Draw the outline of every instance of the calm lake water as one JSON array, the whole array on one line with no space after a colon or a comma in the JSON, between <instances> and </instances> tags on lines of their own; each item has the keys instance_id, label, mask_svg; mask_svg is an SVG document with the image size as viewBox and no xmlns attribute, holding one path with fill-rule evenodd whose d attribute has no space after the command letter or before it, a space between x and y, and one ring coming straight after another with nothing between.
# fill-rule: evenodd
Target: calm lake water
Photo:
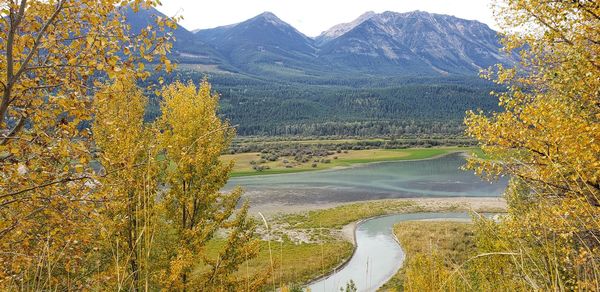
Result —
<instances>
[{"instance_id":1,"label":"calm lake water","mask_svg":"<svg viewBox=\"0 0 600 292\"><path fill-rule=\"evenodd\" d=\"M394 215L370 219L359 224L356 229L355 233L357 246L356 251L351 259L343 268L326 278L317 281L307 286L314 292L319 292L340 291L340 288L345 287L350 280L354 282L359 291L375 291L397 272L403 263L405 255L393 236L393 225L402 221L429 219L467 219L470 217L465 213L416 213L414 214L404 214Z\"/></svg>"},{"instance_id":2,"label":"calm lake water","mask_svg":"<svg viewBox=\"0 0 600 292\"><path fill-rule=\"evenodd\" d=\"M226 189L235 186L241 186L245 191L245 197L249 199L253 205L268 204L305 204L347 202L393 198L422 197L500 196L507 183L507 179L503 178L496 182L492 183L482 180L471 172L461 170L460 167L465 164L464 153L455 153L434 159L414 161L403 161L362 164L347 168L286 174L240 177L230 179Z\"/></svg>"}]
</instances>

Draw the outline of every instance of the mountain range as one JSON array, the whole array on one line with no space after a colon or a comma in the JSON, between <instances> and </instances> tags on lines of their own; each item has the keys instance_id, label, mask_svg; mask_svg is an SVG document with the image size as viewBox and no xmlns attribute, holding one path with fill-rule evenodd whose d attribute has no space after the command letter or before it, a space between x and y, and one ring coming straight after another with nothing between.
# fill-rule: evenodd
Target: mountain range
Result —
<instances>
[{"instance_id":1,"label":"mountain range","mask_svg":"<svg viewBox=\"0 0 600 292\"><path fill-rule=\"evenodd\" d=\"M453 16L417 11L404 13L388 12L378 13L368 12L349 23L336 25L315 38L308 37L269 11L242 22L220 27L190 31L180 27L174 33L176 40L174 47L173 57L183 64L199 64L195 68L212 68L219 71L288 76L316 76L324 74L419 75L443 76L454 74L476 74L479 70L497 63L509 63L508 58L500 53L500 45L497 32L478 21L461 19ZM146 24L153 15L165 16L152 8L127 18L134 28Z\"/></svg>"},{"instance_id":2,"label":"mountain range","mask_svg":"<svg viewBox=\"0 0 600 292\"><path fill-rule=\"evenodd\" d=\"M367 12L351 22L337 25L314 38L308 37L272 13L266 12L242 22L215 28L190 31L180 27L170 32L176 37L170 58L179 64L179 69L172 73L159 73L143 82L156 83L160 75L168 82L175 80L200 80L207 76L215 90L221 94L219 113L237 127L237 134L257 136L270 135L319 136L436 136L462 136L464 111L480 109L486 111L498 111L498 101L488 92L502 90L490 82L479 79L477 73L482 69L497 63L508 63L509 59L500 53L498 34L483 23L444 15L416 11L405 13L386 12L382 13ZM133 32L138 31L150 24L155 16L166 17L156 10L150 9L126 15ZM160 116L158 98L152 98L145 117L150 120Z\"/></svg>"}]
</instances>

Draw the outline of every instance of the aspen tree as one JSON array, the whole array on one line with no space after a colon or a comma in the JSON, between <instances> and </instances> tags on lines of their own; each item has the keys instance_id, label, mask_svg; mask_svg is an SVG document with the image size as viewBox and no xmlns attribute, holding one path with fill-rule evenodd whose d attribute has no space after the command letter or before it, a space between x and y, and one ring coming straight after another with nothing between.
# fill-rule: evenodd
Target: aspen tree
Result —
<instances>
[{"instance_id":1,"label":"aspen tree","mask_svg":"<svg viewBox=\"0 0 600 292\"><path fill-rule=\"evenodd\" d=\"M253 237L255 226L247 217L247 204L234 216L241 194L241 189L235 189L229 192L221 192L228 179L233 163L225 163L220 160L220 156L228 147L234 135L234 129L217 115L219 95L211 92L209 82L203 81L198 89L192 82L185 84L178 82L165 87L162 92L163 102L161 106L162 115L158 121L161 133L159 138L168 164L165 169L169 189L164 198L164 205L168 219L176 231L176 241L172 247L174 251L169 261L169 267L163 274L163 282L167 288L182 290L202 288L209 291L230 290L237 285L245 285L243 280L237 279L233 274L244 261L255 257L258 248L257 241ZM218 229L225 229L230 233L225 247L217 259L209 259L205 257L204 248L207 242L214 238ZM210 266L209 273L192 273L194 268L202 264ZM252 280L252 287L256 287L262 280L260 276Z\"/></svg>"}]
</instances>

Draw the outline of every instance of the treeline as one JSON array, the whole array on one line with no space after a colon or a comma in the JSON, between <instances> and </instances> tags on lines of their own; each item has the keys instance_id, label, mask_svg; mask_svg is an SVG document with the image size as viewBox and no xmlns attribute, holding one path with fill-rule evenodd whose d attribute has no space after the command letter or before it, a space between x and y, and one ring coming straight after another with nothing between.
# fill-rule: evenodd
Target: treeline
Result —
<instances>
[{"instance_id":1,"label":"treeline","mask_svg":"<svg viewBox=\"0 0 600 292\"><path fill-rule=\"evenodd\" d=\"M383 149L399 149L415 147L426 148L444 146L455 146L464 147L477 145L476 140L465 138L443 138L439 139L431 138L413 138L411 139L370 140L342 141L333 141L329 142L325 141L317 141L310 143L299 141L288 141L266 142L255 141L251 142L233 142L228 151L228 154L254 152L277 151L283 151L293 149L303 149L307 148L331 151L348 150Z\"/></svg>"},{"instance_id":2,"label":"treeline","mask_svg":"<svg viewBox=\"0 0 600 292\"><path fill-rule=\"evenodd\" d=\"M328 136L339 135L369 137L378 135L389 136L422 134L433 135L439 134L456 135L464 132L463 118L466 111L480 109L487 112L498 110L497 100L488 93L493 90L499 90L491 83L482 81L473 77L459 76L445 78L417 77L400 77L387 79L349 77L347 79L329 76L318 78L312 76L312 83L301 83L297 80L271 79L262 79L236 74L214 74L207 76L222 97L219 113L237 127L238 134L244 136L252 135L273 136ZM182 71L161 77L168 81L180 79L199 80L203 77L202 73L190 71ZM150 121L160 115L156 100L148 109L146 118Z\"/></svg>"},{"instance_id":3,"label":"treeline","mask_svg":"<svg viewBox=\"0 0 600 292\"><path fill-rule=\"evenodd\" d=\"M256 125L251 127L238 125L241 135L283 136L347 136L360 137L383 136L427 135L461 135L464 131L464 125L458 120L435 121L401 120L399 121L391 120L383 121L361 121L341 122L329 121L292 124L294 123L284 124L268 122L261 125Z\"/></svg>"}]
</instances>

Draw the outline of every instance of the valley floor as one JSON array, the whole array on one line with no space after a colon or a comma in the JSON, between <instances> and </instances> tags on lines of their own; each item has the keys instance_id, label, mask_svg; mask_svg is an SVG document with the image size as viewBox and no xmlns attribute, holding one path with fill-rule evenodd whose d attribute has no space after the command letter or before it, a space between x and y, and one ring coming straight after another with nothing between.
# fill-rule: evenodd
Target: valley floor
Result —
<instances>
[{"instance_id":1,"label":"valley floor","mask_svg":"<svg viewBox=\"0 0 600 292\"><path fill-rule=\"evenodd\" d=\"M316 278L329 273L349 260L354 251L354 228L359 221L367 218L390 214L425 212L503 212L507 209L504 199L497 197L445 197L427 198L423 197L345 202L332 202L284 203L272 201L251 206L249 213L259 221L258 232L261 242L261 251L257 258L249 262L241 277L248 277L271 267L271 256L273 260L273 274L267 287L270 288L274 281L276 288L289 287L298 287ZM457 152L475 153L479 154L479 149L460 147L442 147L436 148L386 149L353 150L337 152L327 157L332 160L328 163L320 163L314 168L312 162L295 164L289 168L291 157L279 157L274 161L262 162L271 168L260 172L252 169L253 162L261 158L261 153L244 153L224 156L223 160L230 161L235 160L234 176L241 176L286 173L347 167L358 164L387 161L431 159ZM224 243L224 239L214 239L209 247L209 251L216 255ZM393 278L387 288L398 288L401 282L401 273ZM266 217L269 228L264 227L258 213ZM431 223L432 227L438 223Z\"/></svg>"},{"instance_id":2,"label":"valley floor","mask_svg":"<svg viewBox=\"0 0 600 292\"><path fill-rule=\"evenodd\" d=\"M291 209L280 206L254 208L249 212L258 217L258 212L265 213L269 227L268 231L263 224L259 225L258 233L261 239L261 250L259 256L248 264L241 277L251 276L269 268L271 264L269 253L273 255L273 276L268 284L270 288L274 280L276 287L298 287L316 278L329 273L349 260L353 253L354 229L357 222L363 219L389 214L425 212L505 212L507 203L501 198L477 197L468 198L417 198L370 201L316 206L295 206ZM419 222L423 227L405 229L424 232L418 236L432 236L433 231L455 222L444 223L442 227L436 222ZM208 247L209 254L217 254L225 239L214 239ZM384 288L396 288L401 285L402 271ZM452 241L462 241L459 237L450 234ZM421 240L416 238L409 243L414 246L414 240ZM400 237L405 235L395 232Z\"/></svg>"},{"instance_id":3,"label":"valley floor","mask_svg":"<svg viewBox=\"0 0 600 292\"><path fill-rule=\"evenodd\" d=\"M465 152L470 153L479 152L479 149L474 147L440 147L438 148L425 148L391 149L348 150L333 153L324 157L304 162L300 162L294 161L294 157L290 156L284 156L278 157L273 161L261 161L261 153L254 152L250 153L242 153L222 156L223 161L236 161L231 175L232 177L273 174L291 173L309 171L329 169L340 167L347 167L358 164L388 161L401 161L430 159L457 152ZM257 165L261 165L265 169L258 171L252 168Z\"/></svg>"}]
</instances>

